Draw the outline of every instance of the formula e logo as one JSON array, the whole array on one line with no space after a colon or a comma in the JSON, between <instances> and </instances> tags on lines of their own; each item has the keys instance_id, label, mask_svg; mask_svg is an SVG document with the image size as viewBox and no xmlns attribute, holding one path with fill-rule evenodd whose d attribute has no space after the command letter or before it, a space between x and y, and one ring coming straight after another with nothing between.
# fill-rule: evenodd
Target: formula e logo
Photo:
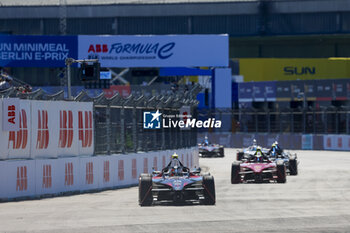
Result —
<instances>
[{"instance_id":1,"label":"formula e logo","mask_svg":"<svg viewBox=\"0 0 350 233\"><path fill-rule=\"evenodd\" d=\"M160 129L161 127L161 117L162 113L159 113L159 110L155 111L157 112L144 112L143 119L144 124L144 129Z\"/></svg>"}]
</instances>

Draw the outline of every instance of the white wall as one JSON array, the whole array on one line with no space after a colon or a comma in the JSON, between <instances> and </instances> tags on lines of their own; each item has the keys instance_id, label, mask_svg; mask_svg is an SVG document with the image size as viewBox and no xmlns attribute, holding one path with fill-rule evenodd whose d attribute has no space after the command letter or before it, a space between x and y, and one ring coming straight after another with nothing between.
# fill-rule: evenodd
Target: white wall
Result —
<instances>
[{"instance_id":1,"label":"white wall","mask_svg":"<svg viewBox=\"0 0 350 233\"><path fill-rule=\"evenodd\" d=\"M191 168L198 167L198 150L195 146L194 148L143 153L139 153L123 155L76 157L48 159L22 160L10 160L0 161L0 199L7 200L12 198L41 196L49 194L58 194L73 191L79 191L96 190L134 185L138 184L139 173L151 172L155 164L158 171L163 168L163 157L166 166L169 161L172 154L176 152L183 163Z\"/></svg>"}]
</instances>

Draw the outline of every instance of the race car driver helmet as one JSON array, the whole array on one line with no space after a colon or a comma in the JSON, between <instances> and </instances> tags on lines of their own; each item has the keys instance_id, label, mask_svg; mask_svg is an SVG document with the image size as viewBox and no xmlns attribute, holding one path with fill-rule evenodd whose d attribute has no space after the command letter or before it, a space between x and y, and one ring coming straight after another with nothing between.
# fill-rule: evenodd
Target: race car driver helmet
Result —
<instances>
[{"instance_id":1,"label":"race car driver helmet","mask_svg":"<svg viewBox=\"0 0 350 233\"><path fill-rule=\"evenodd\" d=\"M257 142L256 139L253 139L253 146L257 146Z\"/></svg>"},{"instance_id":2,"label":"race car driver helmet","mask_svg":"<svg viewBox=\"0 0 350 233\"><path fill-rule=\"evenodd\" d=\"M170 157L173 159L178 159L178 155L175 153Z\"/></svg>"},{"instance_id":3,"label":"race car driver helmet","mask_svg":"<svg viewBox=\"0 0 350 233\"><path fill-rule=\"evenodd\" d=\"M204 144L207 145L209 144L209 141L207 136L205 136L204 140Z\"/></svg>"},{"instance_id":4,"label":"race car driver helmet","mask_svg":"<svg viewBox=\"0 0 350 233\"><path fill-rule=\"evenodd\" d=\"M256 151L255 154L255 161L257 162L261 162L263 159L263 154L262 150L260 146L258 146Z\"/></svg>"}]
</instances>

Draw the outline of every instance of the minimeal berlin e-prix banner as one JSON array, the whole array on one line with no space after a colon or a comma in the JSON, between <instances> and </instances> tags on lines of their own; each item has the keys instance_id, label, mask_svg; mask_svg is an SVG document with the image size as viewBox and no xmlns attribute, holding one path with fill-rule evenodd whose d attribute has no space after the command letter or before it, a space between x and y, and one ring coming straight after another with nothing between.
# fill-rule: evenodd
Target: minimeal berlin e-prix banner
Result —
<instances>
[{"instance_id":1,"label":"minimeal berlin e-prix banner","mask_svg":"<svg viewBox=\"0 0 350 233\"><path fill-rule=\"evenodd\" d=\"M78 59L99 59L102 67L186 67L207 66L228 67L229 46L228 35L169 35L153 36L155 35L143 36L78 36Z\"/></svg>"},{"instance_id":2,"label":"minimeal berlin e-prix banner","mask_svg":"<svg viewBox=\"0 0 350 233\"><path fill-rule=\"evenodd\" d=\"M179 35L119 36L102 36L94 35L90 36L86 35L80 36L40 36L8 35L0 36L0 67L65 67L65 58L84 59L98 59L102 67L195 67L199 66L228 67L229 45L228 34L224 35Z\"/></svg>"},{"instance_id":3,"label":"minimeal berlin e-prix banner","mask_svg":"<svg viewBox=\"0 0 350 233\"><path fill-rule=\"evenodd\" d=\"M5 35L0 37L0 66L5 67L64 67L66 58L70 57L77 58L77 36L21 36Z\"/></svg>"}]
</instances>

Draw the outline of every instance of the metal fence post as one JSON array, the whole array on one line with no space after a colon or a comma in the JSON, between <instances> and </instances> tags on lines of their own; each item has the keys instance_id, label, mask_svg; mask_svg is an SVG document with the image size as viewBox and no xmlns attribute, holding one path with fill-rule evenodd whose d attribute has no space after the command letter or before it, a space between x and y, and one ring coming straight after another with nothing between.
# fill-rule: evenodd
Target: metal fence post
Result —
<instances>
[{"instance_id":1,"label":"metal fence post","mask_svg":"<svg viewBox=\"0 0 350 233\"><path fill-rule=\"evenodd\" d=\"M324 112L324 131L325 129L324 133L327 133L328 132L328 128L327 115L326 110L324 110L323 114Z\"/></svg>"},{"instance_id":2,"label":"metal fence post","mask_svg":"<svg viewBox=\"0 0 350 233\"><path fill-rule=\"evenodd\" d=\"M121 132L120 136L121 148L122 153L125 153L125 129L126 131L125 125L125 121L124 119L125 115L125 110L123 105L120 112L121 124Z\"/></svg>"},{"instance_id":3,"label":"metal fence post","mask_svg":"<svg viewBox=\"0 0 350 233\"><path fill-rule=\"evenodd\" d=\"M258 133L258 112L255 110L254 109L255 113L255 132Z\"/></svg>"},{"instance_id":4,"label":"metal fence post","mask_svg":"<svg viewBox=\"0 0 350 233\"><path fill-rule=\"evenodd\" d=\"M349 111L347 108L346 113L346 134L350 134L349 121L350 120L349 117Z\"/></svg>"},{"instance_id":5,"label":"metal fence post","mask_svg":"<svg viewBox=\"0 0 350 233\"><path fill-rule=\"evenodd\" d=\"M97 122L96 111L97 113L96 108L94 103L93 105L94 121L94 127L93 125L94 129L93 131L94 133L93 141L94 145L94 150L93 154L96 155L96 144L97 130L96 131L97 127Z\"/></svg>"},{"instance_id":6,"label":"metal fence post","mask_svg":"<svg viewBox=\"0 0 350 233\"><path fill-rule=\"evenodd\" d=\"M339 116L338 109L336 109L335 116L336 119L335 120L336 125L335 123L335 130L337 135L339 132L339 124L338 126L339 120Z\"/></svg>"},{"instance_id":7,"label":"metal fence post","mask_svg":"<svg viewBox=\"0 0 350 233\"><path fill-rule=\"evenodd\" d=\"M313 129L312 130L315 135L316 133L316 117L315 108L313 108L312 117L313 121L311 122L313 122L312 127L313 125Z\"/></svg>"},{"instance_id":8,"label":"metal fence post","mask_svg":"<svg viewBox=\"0 0 350 233\"><path fill-rule=\"evenodd\" d=\"M291 125L290 123L291 127L291 133L294 133L294 113L292 109L291 111Z\"/></svg>"},{"instance_id":9,"label":"metal fence post","mask_svg":"<svg viewBox=\"0 0 350 233\"><path fill-rule=\"evenodd\" d=\"M137 142L138 142L137 133L137 118L136 107L135 105L132 109L133 123L132 131L133 145L133 150L136 154L137 150L137 145L138 147Z\"/></svg>"},{"instance_id":10,"label":"metal fence post","mask_svg":"<svg viewBox=\"0 0 350 233\"><path fill-rule=\"evenodd\" d=\"M303 115L302 113L303 119L303 131L302 131L305 135L306 131L306 111L304 107L303 109Z\"/></svg>"},{"instance_id":11,"label":"metal fence post","mask_svg":"<svg viewBox=\"0 0 350 233\"><path fill-rule=\"evenodd\" d=\"M166 139L165 134L165 129L163 126L161 130L162 130L162 138L161 149L164 150L165 148L165 143ZM164 113L164 109L162 109L163 114Z\"/></svg>"},{"instance_id":12,"label":"metal fence post","mask_svg":"<svg viewBox=\"0 0 350 233\"><path fill-rule=\"evenodd\" d=\"M270 116L271 118L270 113L270 112L271 111L267 110L267 119L268 117L267 121L268 125L267 123L267 132L270 133L271 131L271 121Z\"/></svg>"},{"instance_id":13,"label":"metal fence post","mask_svg":"<svg viewBox=\"0 0 350 233\"><path fill-rule=\"evenodd\" d=\"M279 130L281 134L283 130L282 127L282 114L280 109L278 110L279 118L279 126L280 130Z\"/></svg>"},{"instance_id":14,"label":"metal fence post","mask_svg":"<svg viewBox=\"0 0 350 233\"><path fill-rule=\"evenodd\" d=\"M110 104L107 104L106 107L106 137L107 147L106 145L107 154L110 155L110 150L111 152L110 148L111 140L111 126L112 128L111 121L111 111Z\"/></svg>"}]
</instances>

